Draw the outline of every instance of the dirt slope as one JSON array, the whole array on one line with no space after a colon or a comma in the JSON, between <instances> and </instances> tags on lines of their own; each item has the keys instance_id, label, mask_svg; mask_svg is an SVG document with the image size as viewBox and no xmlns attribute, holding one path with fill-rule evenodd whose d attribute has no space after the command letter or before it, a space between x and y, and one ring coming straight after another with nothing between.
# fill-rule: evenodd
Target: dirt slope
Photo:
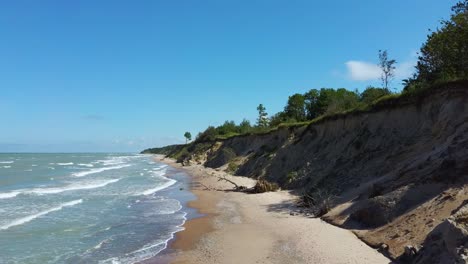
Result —
<instances>
[{"instance_id":1,"label":"dirt slope","mask_svg":"<svg viewBox=\"0 0 468 264\"><path fill-rule=\"evenodd\" d=\"M198 162L208 167L226 169L238 175L264 179L280 184L283 188L296 189L300 192L307 192L317 206L326 205L326 210L321 210L323 219L337 225L354 230L364 241L376 247L382 246L382 250L395 259L413 261L424 256L428 258L433 251L420 249L422 245L429 245L428 235L444 223L468 197L468 87L465 82L446 89L437 89L413 102L400 104L365 113L351 114L302 127L280 129L267 134L235 137L223 141L208 143L193 148L187 161ZM453 247L464 247L461 240L443 250L446 255L463 263L463 250L454 251Z\"/></svg>"}]
</instances>

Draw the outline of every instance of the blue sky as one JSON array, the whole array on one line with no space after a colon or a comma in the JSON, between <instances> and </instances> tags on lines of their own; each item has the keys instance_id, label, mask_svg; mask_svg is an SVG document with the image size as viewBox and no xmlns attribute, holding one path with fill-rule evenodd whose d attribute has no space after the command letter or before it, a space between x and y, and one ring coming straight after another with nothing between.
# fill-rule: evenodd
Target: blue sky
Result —
<instances>
[{"instance_id":1,"label":"blue sky","mask_svg":"<svg viewBox=\"0 0 468 264\"><path fill-rule=\"evenodd\" d=\"M258 103L263 103L271 114L282 110L288 95L313 88L330 87L362 90L368 85L379 85L375 66L378 49L388 49L390 56L399 61L397 77L392 86L401 89L400 80L410 74L416 59L415 55L426 38L429 28L436 28L440 20L449 16L451 6L457 1L423 0L379 0L341 1L257 0L85 1L18 1L3 1L0 8L0 110L1 116L0 151L62 152L87 151L137 151L143 148L183 142L183 133L188 130L194 135L209 125L218 125L228 119L240 122L244 117L254 122Z\"/></svg>"}]
</instances>

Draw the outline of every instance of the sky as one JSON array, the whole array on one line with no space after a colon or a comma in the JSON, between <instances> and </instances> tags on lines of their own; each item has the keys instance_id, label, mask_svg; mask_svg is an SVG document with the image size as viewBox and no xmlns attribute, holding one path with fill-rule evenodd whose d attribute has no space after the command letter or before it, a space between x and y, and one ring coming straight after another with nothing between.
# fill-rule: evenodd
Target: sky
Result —
<instances>
[{"instance_id":1,"label":"sky","mask_svg":"<svg viewBox=\"0 0 468 264\"><path fill-rule=\"evenodd\" d=\"M121 1L117 0L37 1L2 1L0 8L0 152L135 152L145 148L184 142L183 132L188 131L195 135L210 125L220 125L226 120L242 121L243 117L255 122L257 105L262 102L270 115L282 110L289 95L323 87L355 89L361 91L369 85L379 86L378 50L388 50L389 56L398 62L393 88L401 90L401 80L411 75L418 51L426 39L429 29L436 29L440 20L448 18L455 0L360 0L356 1L342 0L313 1L307 0L177 0Z\"/></svg>"}]
</instances>

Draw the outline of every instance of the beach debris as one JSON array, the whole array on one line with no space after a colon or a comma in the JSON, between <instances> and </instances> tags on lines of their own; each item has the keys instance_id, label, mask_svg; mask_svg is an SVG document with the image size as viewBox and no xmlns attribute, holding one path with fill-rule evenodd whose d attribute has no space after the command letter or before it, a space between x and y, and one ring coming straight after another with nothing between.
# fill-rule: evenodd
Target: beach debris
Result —
<instances>
[{"instance_id":1,"label":"beach debris","mask_svg":"<svg viewBox=\"0 0 468 264\"><path fill-rule=\"evenodd\" d=\"M243 191L247 190L247 187L245 186L241 186L237 184L231 180L227 179L225 175L221 176L216 176L218 177L218 181L225 181L233 185L234 185L234 190L237 191Z\"/></svg>"},{"instance_id":2,"label":"beach debris","mask_svg":"<svg viewBox=\"0 0 468 264\"><path fill-rule=\"evenodd\" d=\"M389 249L389 246L387 244L383 243L379 246L378 251L384 254L388 253Z\"/></svg>"},{"instance_id":3,"label":"beach debris","mask_svg":"<svg viewBox=\"0 0 468 264\"><path fill-rule=\"evenodd\" d=\"M404 253L401 258L402 261L406 261L406 262L410 261L414 259L418 253L418 248L411 245L406 245L404 248Z\"/></svg>"},{"instance_id":4,"label":"beach debris","mask_svg":"<svg viewBox=\"0 0 468 264\"><path fill-rule=\"evenodd\" d=\"M279 190L279 188L278 184L270 182L267 182L269 181L263 179L259 179L253 188L253 193L258 193L271 192Z\"/></svg>"}]
</instances>

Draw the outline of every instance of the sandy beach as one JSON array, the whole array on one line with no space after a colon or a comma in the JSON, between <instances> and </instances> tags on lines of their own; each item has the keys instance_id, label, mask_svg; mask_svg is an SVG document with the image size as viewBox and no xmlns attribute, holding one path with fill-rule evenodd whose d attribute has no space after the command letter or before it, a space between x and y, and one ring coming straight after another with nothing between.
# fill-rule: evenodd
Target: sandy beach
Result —
<instances>
[{"instance_id":1,"label":"sandy beach","mask_svg":"<svg viewBox=\"0 0 468 264\"><path fill-rule=\"evenodd\" d=\"M170 159L159 156L154 156L157 160L186 171L192 178L192 190L198 199L188 204L206 216L186 221L185 230L177 233L175 239L170 245L170 253L152 263L166 262L179 264L186 263L334 263L390 263L391 261L378 252L361 241L352 232L331 225L319 219L309 217L303 214L291 213L300 210L294 206L295 196L286 191L273 192L260 194L249 194L229 191L234 186L226 181L218 181L218 176L226 177L240 185L250 187L254 185L255 181L248 178L228 175L224 172L211 169L198 165L182 166Z\"/></svg>"}]
</instances>

